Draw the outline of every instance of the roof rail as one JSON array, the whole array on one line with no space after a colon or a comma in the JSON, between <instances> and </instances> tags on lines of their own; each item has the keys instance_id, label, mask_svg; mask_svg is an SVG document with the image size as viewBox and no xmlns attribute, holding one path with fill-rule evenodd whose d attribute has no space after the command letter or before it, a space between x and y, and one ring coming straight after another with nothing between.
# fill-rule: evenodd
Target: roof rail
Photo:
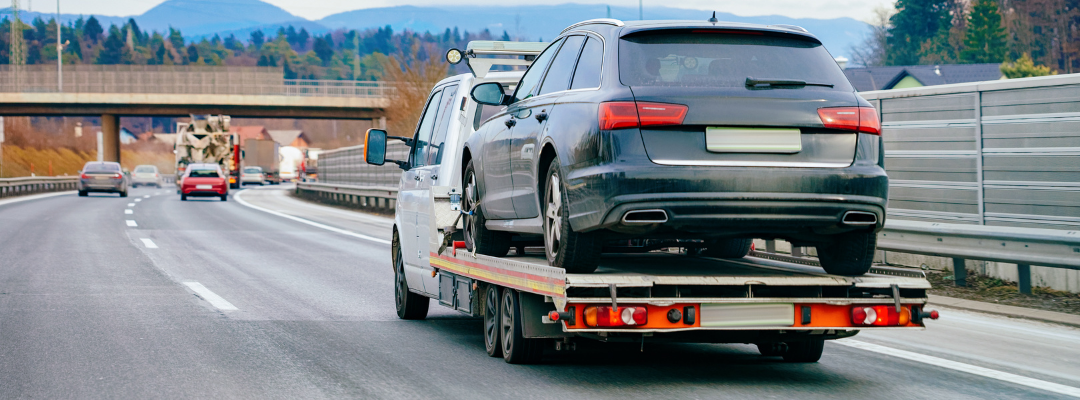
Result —
<instances>
[{"instance_id":1,"label":"roof rail","mask_svg":"<svg viewBox=\"0 0 1080 400\"><path fill-rule=\"evenodd\" d=\"M620 20L608 18L600 18L598 19L592 19L584 21L579 22L571 25L563 30L560 34L565 33L575 28L586 25L595 24L603 24L616 26L621 28L625 24Z\"/></svg>"},{"instance_id":2,"label":"roof rail","mask_svg":"<svg viewBox=\"0 0 1080 400\"><path fill-rule=\"evenodd\" d=\"M492 66L497 65L529 66L535 59L550 43L544 42L521 42L499 41L470 41L464 52L457 49L450 49L446 55L446 60L452 64L456 64L464 60L474 76L484 78L490 70ZM499 56L512 56L512 58L495 58L489 57L479 58L478 55Z\"/></svg>"},{"instance_id":3,"label":"roof rail","mask_svg":"<svg viewBox=\"0 0 1080 400\"><path fill-rule=\"evenodd\" d=\"M772 27L776 27L786 29L793 30L806 33L810 33L806 29L800 26L785 24L773 24L767 26Z\"/></svg>"}]
</instances>

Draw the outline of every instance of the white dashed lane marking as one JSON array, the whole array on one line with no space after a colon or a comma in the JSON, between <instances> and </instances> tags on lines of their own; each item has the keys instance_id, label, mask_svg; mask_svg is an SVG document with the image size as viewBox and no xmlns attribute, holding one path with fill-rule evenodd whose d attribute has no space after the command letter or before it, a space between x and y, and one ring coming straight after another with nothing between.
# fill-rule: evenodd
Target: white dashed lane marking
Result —
<instances>
[{"instance_id":1,"label":"white dashed lane marking","mask_svg":"<svg viewBox=\"0 0 1080 400\"><path fill-rule=\"evenodd\" d=\"M239 309L223 298L214 293L198 282L184 282L182 283L192 290L201 298L205 300L218 309L225 311L233 311Z\"/></svg>"},{"instance_id":2,"label":"white dashed lane marking","mask_svg":"<svg viewBox=\"0 0 1080 400\"><path fill-rule=\"evenodd\" d=\"M132 207L135 206L135 203L128 203L127 205L128 207Z\"/></svg>"},{"instance_id":3,"label":"white dashed lane marking","mask_svg":"<svg viewBox=\"0 0 1080 400\"><path fill-rule=\"evenodd\" d=\"M125 214L133 214L133 210L129 209L125 209Z\"/></svg>"},{"instance_id":4,"label":"white dashed lane marking","mask_svg":"<svg viewBox=\"0 0 1080 400\"><path fill-rule=\"evenodd\" d=\"M155 249L159 247L150 239L148 238L142 238L139 240L141 240L145 247L151 249Z\"/></svg>"},{"instance_id":5,"label":"white dashed lane marking","mask_svg":"<svg viewBox=\"0 0 1080 400\"><path fill-rule=\"evenodd\" d=\"M140 202L143 200L140 198L138 199L133 200L136 202Z\"/></svg>"},{"instance_id":6,"label":"white dashed lane marking","mask_svg":"<svg viewBox=\"0 0 1080 400\"><path fill-rule=\"evenodd\" d=\"M129 227L136 227L138 226L135 220L126 220L126 225Z\"/></svg>"}]
</instances>

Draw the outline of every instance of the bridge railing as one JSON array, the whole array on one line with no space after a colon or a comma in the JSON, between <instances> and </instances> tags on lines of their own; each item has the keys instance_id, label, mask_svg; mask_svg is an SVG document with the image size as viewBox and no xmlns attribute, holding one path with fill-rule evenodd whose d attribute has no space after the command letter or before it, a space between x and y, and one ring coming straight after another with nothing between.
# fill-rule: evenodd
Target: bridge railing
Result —
<instances>
[{"instance_id":1,"label":"bridge railing","mask_svg":"<svg viewBox=\"0 0 1080 400\"><path fill-rule=\"evenodd\" d=\"M0 92L13 93L121 93L156 94L256 95L308 96L321 97L358 97L379 98L388 96L393 89L392 85L382 82L291 79L285 79L282 67L196 66L131 65L64 65L63 70L63 85L61 89L56 67L45 65L0 65Z\"/></svg>"}]
</instances>

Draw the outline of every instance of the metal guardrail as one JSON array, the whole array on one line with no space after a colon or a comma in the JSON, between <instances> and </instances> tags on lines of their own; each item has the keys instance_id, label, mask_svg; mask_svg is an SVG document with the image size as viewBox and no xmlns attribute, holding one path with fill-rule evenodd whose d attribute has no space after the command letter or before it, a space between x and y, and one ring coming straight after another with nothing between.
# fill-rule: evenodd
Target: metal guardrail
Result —
<instances>
[{"instance_id":1,"label":"metal guardrail","mask_svg":"<svg viewBox=\"0 0 1080 400\"><path fill-rule=\"evenodd\" d=\"M32 177L10 178L0 179L0 198L19 196L41 193L71 190L76 190L77 186L78 177L73 176L71 177Z\"/></svg>"},{"instance_id":2,"label":"metal guardrail","mask_svg":"<svg viewBox=\"0 0 1080 400\"><path fill-rule=\"evenodd\" d=\"M389 96L394 86L385 82L285 79L282 67L198 66L119 65L64 65L63 70L63 89L59 87L56 67L47 65L24 65L20 66L0 65L0 93L105 93L239 95L270 95L320 97L382 98Z\"/></svg>"},{"instance_id":3,"label":"metal guardrail","mask_svg":"<svg viewBox=\"0 0 1080 400\"><path fill-rule=\"evenodd\" d=\"M395 209L398 191L396 187L364 186L315 182L297 182L295 191L299 194L306 192L312 193L325 200L364 207L391 210Z\"/></svg>"}]
</instances>

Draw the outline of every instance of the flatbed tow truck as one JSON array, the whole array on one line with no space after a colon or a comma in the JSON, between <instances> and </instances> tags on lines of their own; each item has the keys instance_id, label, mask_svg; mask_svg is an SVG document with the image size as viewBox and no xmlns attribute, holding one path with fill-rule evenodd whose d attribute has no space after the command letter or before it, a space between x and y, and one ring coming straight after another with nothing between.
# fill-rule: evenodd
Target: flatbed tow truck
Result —
<instances>
[{"instance_id":1,"label":"flatbed tow truck","mask_svg":"<svg viewBox=\"0 0 1080 400\"><path fill-rule=\"evenodd\" d=\"M462 165L440 160L456 160L467 137L491 114L469 96L470 89L481 82L498 82L510 90L521 78L522 71L489 72L492 65L527 65L546 47L545 43L471 42L466 51L452 50L447 53L449 63L466 62L472 72L444 79L433 88L417 131L408 137L391 137L382 129L369 129L365 141L365 161L378 166L391 161L403 167L393 229L392 256L395 279L395 303L400 319L425 319L432 298L442 305L484 320L484 338L487 354L517 364L539 363L546 348L573 350L579 340L642 343L664 341L694 343L755 343L764 356L780 356L791 362L815 362L820 358L825 341L853 336L863 330L923 330L927 319L937 319L937 312L925 310L930 284L920 270L874 267L864 276L829 275L806 259L754 251L740 260L700 257L677 245L649 252L605 254L596 273L568 275L564 269L549 266L542 250L532 255L527 250L536 243L515 243L515 256L493 257L467 251L461 238ZM408 161L386 159L388 138L402 141L411 148ZM503 58L479 58L484 54Z\"/></svg>"}]
</instances>

